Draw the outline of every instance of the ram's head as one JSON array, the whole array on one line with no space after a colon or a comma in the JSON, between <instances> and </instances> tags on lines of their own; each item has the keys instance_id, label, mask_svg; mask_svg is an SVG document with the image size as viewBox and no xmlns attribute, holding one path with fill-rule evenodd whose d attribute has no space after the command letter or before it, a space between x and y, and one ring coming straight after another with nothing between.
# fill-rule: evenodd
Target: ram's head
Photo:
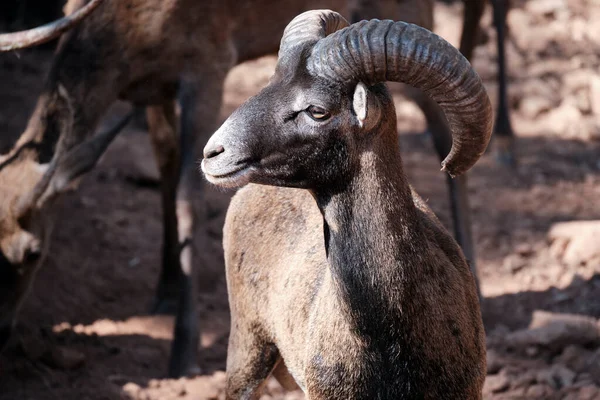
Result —
<instances>
[{"instance_id":1,"label":"ram's head","mask_svg":"<svg viewBox=\"0 0 600 400\"><path fill-rule=\"evenodd\" d=\"M314 10L299 15L288 25L282 38L276 71L268 86L237 109L211 138L205 148L202 167L208 180L220 186L237 187L249 182L313 189L322 185L331 186L347 181L359 152L368 150L372 137L379 135L396 135L394 110L390 95L382 84L387 81L403 82L422 90L438 103L447 118L453 133L452 149L441 165L452 176L461 174L473 166L486 149L491 133L491 107L489 99L479 77L459 51L437 35L421 27L403 22L373 20L359 22L350 26L338 13L325 10Z\"/></svg>"}]
</instances>

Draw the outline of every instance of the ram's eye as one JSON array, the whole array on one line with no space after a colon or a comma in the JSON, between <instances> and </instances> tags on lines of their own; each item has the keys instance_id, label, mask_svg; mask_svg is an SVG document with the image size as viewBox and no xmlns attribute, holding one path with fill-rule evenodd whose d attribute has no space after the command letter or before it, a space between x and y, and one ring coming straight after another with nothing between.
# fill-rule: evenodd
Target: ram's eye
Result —
<instances>
[{"instance_id":1,"label":"ram's eye","mask_svg":"<svg viewBox=\"0 0 600 400\"><path fill-rule=\"evenodd\" d=\"M330 117L330 113L324 109L320 107L311 105L306 110L311 118L312 118L316 120L325 120L329 118Z\"/></svg>"}]
</instances>

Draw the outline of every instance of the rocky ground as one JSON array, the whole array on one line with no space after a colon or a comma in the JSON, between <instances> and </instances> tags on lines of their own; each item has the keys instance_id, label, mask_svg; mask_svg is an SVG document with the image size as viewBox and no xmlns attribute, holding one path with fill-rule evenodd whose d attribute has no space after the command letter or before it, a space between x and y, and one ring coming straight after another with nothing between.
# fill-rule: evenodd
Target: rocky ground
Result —
<instances>
[{"instance_id":1,"label":"rocky ground","mask_svg":"<svg viewBox=\"0 0 600 400\"><path fill-rule=\"evenodd\" d=\"M497 165L491 155L485 156L471 172L470 189L480 277L485 298L482 306L488 339L488 375L484 390L485 399L600 399L600 120L600 2L593 0L514 0L515 7L509 14L510 36L508 47L512 120L517 136L518 165L513 169ZM51 254L39 274L18 326L19 335L0 358L0 399L148 399L223 399L225 361L229 319L221 247L221 227L230 194L209 190L205 200L199 199L210 217L206 232L196 241L203 254L199 268L202 375L190 379L164 380L173 319L146 315L158 274L161 231L159 198L149 144L145 132L130 127L113 143L101 165L84 180L79 192L68 195L51 244ZM51 53L32 50L0 57L0 149L4 151L24 127L49 64ZM444 222L450 226L445 183L418 108L404 99L394 85L403 153L410 180ZM266 83L276 61L272 56L237 67L227 80L223 118ZM491 16L488 12L484 20L488 42L477 49L474 65L483 78L492 98L496 99L495 32L490 28ZM460 30L460 4L437 6L437 31L456 44ZM301 393L286 393L271 380L262 399L302 399ZM122 112L125 105L117 105L107 120Z\"/></svg>"}]
</instances>

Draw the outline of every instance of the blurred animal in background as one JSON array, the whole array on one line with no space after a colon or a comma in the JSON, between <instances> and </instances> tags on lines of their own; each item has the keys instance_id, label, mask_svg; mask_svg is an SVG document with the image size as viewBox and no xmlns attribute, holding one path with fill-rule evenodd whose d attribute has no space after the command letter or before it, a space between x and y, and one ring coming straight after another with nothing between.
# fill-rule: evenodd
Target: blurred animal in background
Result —
<instances>
[{"instance_id":1,"label":"blurred animal in background","mask_svg":"<svg viewBox=\"0 0 600 400\"><path fill-rule=\"evenodd\" d=\"M194 273L195 251L192 245L196 226L203 226L204 212L195 209L192 200L202 195L202 183L197 174L198 150L217 127L225 77L232 67L247 60L276 52L285 26L296 15L310 9L327 7L340 12L353 21L375 18L402 20L433 28L433 0L289 0L217 1L105 0L83 23L63 36L59 44L46 82L26 129L10 151L1 157L0 182L0 242L2 246L0 273L10 278L2 281L4 288L0 306L1 340L6 342L26 292L44 255L56 201L63 192L75 186L79 178L93 167L126 121L121 121L110 131L94 135L95 128L109 107L118 99L126 100L138 107L145 107L150 135L161 177L163 224L162 268L151 312L177 314L168 375L179 376L197 372L197 354L199 334ZM449 180L456 236L475 273L473 241L470 230L466 177ZM411 95L424 111L440 157L445 157L451 149L450 132L445 117L435 102L415 89ZM67 16L73 14L89 2L82 0L70 0L65 7ZM181 104L181 116L176 113L176 100ZM468 2L467 7L474 7L477 2Z\"/></svg>"},{"instance_id":2,"label":"blurred animal in background","mask_svg":"<svg viewBox=\"0 0 600 400\"><path fill-rule=\"evenodd\" d=\"M42 255L46 228L49 224L42 211L36 207L37 193L37 184L43 181L45 167L32 158L31 154L42 150L43 144L28 138L24 138L9 154L0 155L0 282L0 349L4 347L9 338L18 311L34 277ZM70 16L37 28L20 32L0 34L0 51L16 50L44 43L56 38L88 17L104 0L94 0ZM34 224L29 224L36 219L40 222Z\"/></svg>"},{"instance_id":3,"label":"blurred animal in background","mask_svg":"<svg viewBox=\"0 0 600 400\"><path fill-rule=\"evenodd\" d=\"M212 136L205 147L202 169L209 181L224 188L243 187L233 198L226 217L224 243L229 301L232 319L227 360L227 400L258 398L258 391L277 364L282 362L310 399L481 399L486 369L484 332L475 282L460 248L408 183L402 168L393 100L382 81L400 81L416 86L440 105L452 128L452 150L441 164L452 177L467 171L484 153L492 133L492 107L481 80L460 52L434 33L408 23L376 20L362 21L351 26L338 14L325 9L302 13L289 24L283 36L276 70L267 87L238 108Z\"/></svg>"},{"instance_id":4,"label":"blurred animal in background","mask_svg":"<svg viewBox=\"0 0 600 400\"><path fill-rule=\"evenodd\" d=\"M497 77L498 85L498 100L494 130L495 152L497 161L507 166L513 166L516 162L514 139L514 133L511 126L507 89L508 82L507 77L505 49L506 33L507 28L506 19L510 6L510 0L489 0L493 8L493 22L496 32L498 73ZM471 60L479 35L480 23L486 0L464 0L465 6L464 11L463 30L460 45L460 50L467 59Z\"/></svg>"}]
</instances>

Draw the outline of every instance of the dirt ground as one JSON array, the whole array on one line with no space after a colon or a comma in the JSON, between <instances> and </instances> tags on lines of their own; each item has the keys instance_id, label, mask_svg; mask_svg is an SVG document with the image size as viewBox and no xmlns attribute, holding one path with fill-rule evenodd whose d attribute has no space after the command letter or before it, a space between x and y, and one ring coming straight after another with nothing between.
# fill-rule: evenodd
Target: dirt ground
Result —
<instances>
[{"instance_id":1,"label":"dirt ground","mask_svg":"<svg viewBox=\"0 0 600 400\"><path fill-rule=\"evenodd\" d=\"M513 169L500 166L487 154L470 173L470 189L480 277L484 296L483 311L488 337L488 376L484 390L485 399L600 399L600 229L583 221L600 220L600 24L600 2L592 0L529 0L516 2L508 17L512 36L508 44L512 120L517 133L518 165ZM198 266L199 302L202 336L200 352L203 375L191 379L164 380L172 330L172 318L146 315L159 273L161 229L159 191L150 178L155 174L149 143L144 131L128 128L111 147L98 168L88 175L77 192L66 196L60 220L54 231L50 254L38 277L21 315L17 336L0 359L0 400L111 399L222 399L229 319L221 243L221 230L230 194L207 188L205 204L209 219L205 234L198 238L202 259ZM0 56L0 149L3 153L24 128L50 62L51 52L31 50ZM450 227L445 181L418 108L396 94L402 149L411 182ZM222 118L266 84L276 61L272 56L238 66L228 78ZM493 101L496 97L495 35L489 11L484 20L488 42L477 50L474 65L486 83ZM436 10L437 31L456 44L460 31L461 5L439 5ZM285 394L272 380L263 399L303 398L299 393ZM106 120L123 111L124 105L117 105Z\"/></svg>"}]
</instances>

